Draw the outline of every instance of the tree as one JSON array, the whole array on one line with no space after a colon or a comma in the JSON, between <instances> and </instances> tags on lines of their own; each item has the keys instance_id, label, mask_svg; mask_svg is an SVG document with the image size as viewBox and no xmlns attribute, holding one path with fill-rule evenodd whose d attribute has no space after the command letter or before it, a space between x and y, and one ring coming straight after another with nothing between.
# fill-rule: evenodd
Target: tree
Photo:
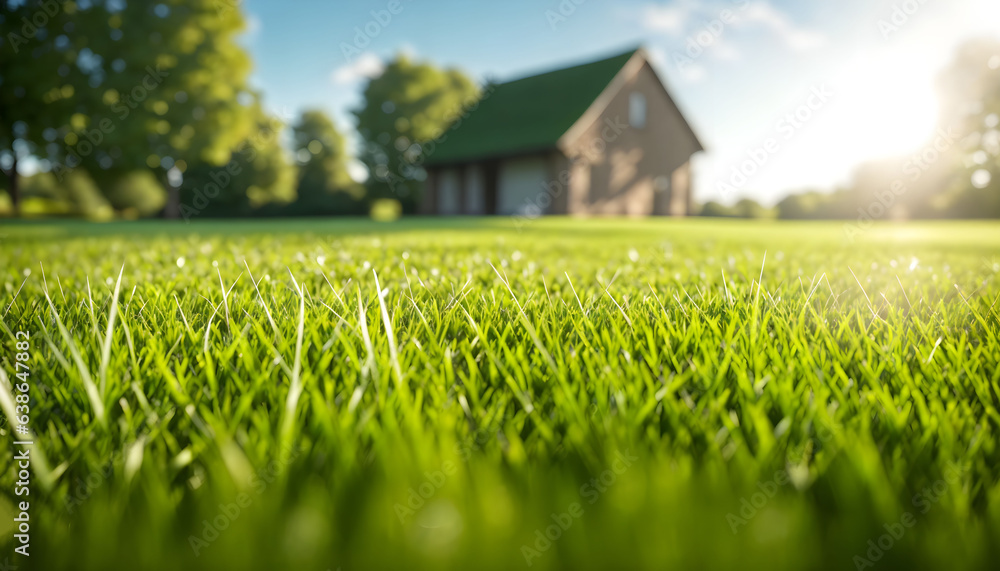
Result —
<instances>
[{"instance_id":1,"label":"tree","mask_svg":"<svg viewBox=\"0 0 1000 571\"><path fill-rule=\"evenodd\" d=\"M232 150L251 135L259 118L255 108L256 101L247 84L251 66L250 57L235 39L246 28L243 16L236 3L223 0L173 0L162 4L131 1L121 15L120 27L125 33L133 35L142 48L135 53L119 56L125 58L124 68L111 87L115 92L108 99L121 124L110 143L122 149L129 167L144 164L156 171L162 181L174 166L182 173L187 165L201 163L220 167L231 160ZM179 212L180 189L171 184L165 215L174 218ZM131 150L124 150L129 142L133 145Z\"/></svg>"},{"instance_id":2,"label":"tree","mask_svg":"<svg viewBox=\"0 0 1000 571\"><path fill-rule=\"evenodd\" d=\"M737 216L742 218L763 219L767 219L774 218L777 210L769 208L763 206L753 199L747 198L743 198L734 205L734 210Z\"/></svg>"},{"instance_id":3,"label":"tree","mask_svg":"<svg viewBox=\"0 0 1000 571\"><path fill-rule=\"evenodd\" d=\"M735 215L733 208L716 201L708 201L700 208L699 216L708 217L720 217L725 218L734 217Z\"/></svg>"},{"instance_id":4,"label":"tree","mask_svg":"<svg viewBox=\"0 0 1000 571\"><path fill-rule=\"evenodd\" d=\"M280 136L285 127L284 120L269 115L256 103L250 110L255 120L250 134L227 153L228 162L218 165L208 161L200 161L187 168L182 186L178 190L179 201L178 212L186 220L202 215L216 217L247 216L253 214L255 210L271 202L285 204L295 200L297 174L280 143Z\"/></svg>"},{"instance_id":5,"label":"tree","mask_svg":"<svg viewBox=\"0 0 1000 571\"><path fill-rule=\"evenodd\" d=\"M4 33L26 20L40 24L30 43L18 40L12 57L0 59L0 79L4 86L0 107L0 147L8 150L0 160L16 182L16 159L28 153L40 152L60 180L74 169L87 170L104 189L109 182L137 169L151 169L163 185L180 178L187 165L202 162L217 165L228 163L232 149L249 136L255 125L254 98L247 85L251 59L235 39L245 25L235 0L165 0L155 3L132 0L96 0L83 4L47 0L20 2L3 0L11 11L3 16ZM177 214L179 194L172 184L167 214Z\"/></svg>"},{"instance_id":6,"label":"tree","mask_svg":"<svg viewBox=\"0 0 1000 571\"><path fill-rule=\"evenodd\" d=\"M422 166L423 150L422 145L439 137L467 108L478 100L479 88L465 75L456 69L441 69L428 62L414 62L404 55L400 55L388 64L381 75L369 81L363 93L364 105L355 112L360 133L365 142L361 158L370 172L368 187L369 199L394 198L402 201L405 212L413 212L416 208L419 191L426 174Z\"/></svg>"},{"instance_id":7,"label":"tree","mask_svg":"<svg viewBox=\"0 0 1000 571\"><path fill-rule=\"evenodd\" d=\"M293 152L299 164L298 199L289 208L289 214L364 214L368 209L362 200L364 192L362 187L351 179L348 170L348 157L345 139L331 119L323 111L311 110L303 112L293 129Z\"/></svg>"},{"instance_id":8,"label":"tree","mask_svg":"<svg viewBox=\"0 0 1000 571\"><path fill-rule=\"evenodd\" d=\"M958 170L958 177L942 201L949 214L964 217L1000 217L1000 40L974 40L960 47L954 61L939 77L939 86L942 102L942 127L956 131L961 142L958 147L962 154L962 164Z\"/></svg>"},{"instance_id":9,"label":"tree","mask_svg":"<svg viewBox=\"0 0 1000 571\"><path fill-rule=\"evenodd\" d=\"M105 193L111 205L116 209L123 211L127 218L154 215L162 210L166 202L167 192L150 170L144 169L125 173L108 185Z\"/></svg>"},{"instance_id":10,"label":"tree","mask_svg":"<svg viewBox=\"0 0 1000 571\"><path fill-rule=\"evenodd\" d=\"M123 180L141 181L144 195L135 207L142 213L158 202L156 186L168 188L165 215L178 215L181 197L179 185L186 171L212 171L232 163L236 154L258 178L231 185L245 194L242 203L262 204L273 198L284 201L294 198L294 173L276 140L260 140L273 121L262 113L257 95L249 89L247 81L251 66L249 55L235 40L245 26L238 0L165 0L155 3L133 0L94 0L80 4L58 0L0 0L5 10L0 16L4 53L0 61L0 163L7 176L12 200L18 204L18 159L32 154L41 159L43 170L50 168L62 185L73 171L88 172L116 206L130 207L119 182ZM156 185L138 175L143 170L154 173Z\"/></svg>"},{"instance_id":11,"label":"tree","mask_svg":"<svg viewBox=\"0 0 1000 571\"><path fill-rule=\"evenodd\" d=\"M67 174L61 186L62 190L73 208L72 213L81 216L97 220L107 220L113 216L113 211L90 175L85 170L75 169Z\"/></svg>"},{"instance_id":12,"label":"tree","mask_svg":"<svg viewBox=\"0 0 1000 571\"><path fill-rule=\"evenodd\" d=\"M19 162L31 154L40 154L45 157L58 149L58 128L67 122L74 111L74 97L80 84L85 86L87 75L80 63L82 54L77 50L78 22L89 23L90 19L71 3L63 3L56 0L0 0L0 168L7 179L7 188L15 215L19 211L21 200Z\"/></svg>"},{"instance_id":13,"label":"tree","mask_svg":"<svg viewBox=\"0 0 1000 571\"><path fill-rule=\"evenodd\" d=\"M749 198L743 198L732 206L727 206L715 201L709 201L702 206L699 215L705 217L738 218L760 219L769 218L774 218L776 213L775 209L770 209L763 206L754 200Z\"/></svg>"},{"instance_id":14,"label":"tree","mask_svg":"<svg viewBox=\"0 0 1000 571\"><path fill-rule=\"evenodd\" d=\"M37 215L49 216L60 215L83 217L98 220L106 220L113 216L112 208L88 173L82 170L77 169L66 173L63 181L57 181L55 176L49 172L39 172L30 176L22 177L22 205L21 214L26 216Z\"/></svg>"},{"instance_id":15,"label":"tree","mask_svg":"<svg viewBox=\"0 0 1000 571\"><path fill-rule=\"evenodd\" d=\"M50 172L40 172L33 175L21 177L21 215L41 214L50 215L61 215L74 214L78 210L76 205L70 203L68 193L64 186L59 184Z\"/></svg>"},{"instance_id":16,"label":"tree","mask_svg":"<svg viewBox=\"0 0 1000 571\"><path fill-rule=\"evenodd\" d=\"M806 191L796 194L791 194L780 201L776 206L779 218L796 220L811 219L821 219L827 217L826 213L831 197L825 193L814 191Z\"/></svg>"}]
</instances>

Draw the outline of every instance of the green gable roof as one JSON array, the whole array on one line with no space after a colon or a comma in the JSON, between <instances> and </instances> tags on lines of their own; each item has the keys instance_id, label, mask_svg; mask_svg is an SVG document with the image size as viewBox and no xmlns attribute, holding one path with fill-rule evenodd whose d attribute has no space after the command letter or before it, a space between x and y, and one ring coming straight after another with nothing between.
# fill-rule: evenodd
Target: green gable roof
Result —
<instances>
[{"instance_id":1,"label":"green gable roof","mask_svg":"<svg viewBox=\"0 0 1000 571\"><path fill-rule=\"evenodd\" d=\"M558 140L587 110L637 50L633 50L607 59L519 79L493 86L493 93L485 92L478 106L446 132L425 161L428 166L460 163L485 158L503 156L554 148Z\"/></svg>"}]
</instances>

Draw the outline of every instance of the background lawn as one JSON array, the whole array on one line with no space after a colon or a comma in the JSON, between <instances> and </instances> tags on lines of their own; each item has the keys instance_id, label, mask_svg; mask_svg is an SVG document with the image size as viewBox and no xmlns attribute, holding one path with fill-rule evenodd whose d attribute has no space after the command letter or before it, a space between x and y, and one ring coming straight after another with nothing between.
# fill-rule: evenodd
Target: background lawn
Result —
<instances>
[{"instance_id":1,"label":"background lawn","mask_svg":"<svg viewBox=\"0 0 1000 571\"><path fill-rule=\"evenodd\" d=\"M990 569L1000 556L1000 376L999 309L1000 223L888 224L848 233L843 223L810 224L651 220L538 220L516 229L509 219L415 220L386 224L355 221L9 224L0 227L2 412L10 417L17 331L30 332L30 426L34 432L31 490L31 569L521 569L853 569ZM0 545L13 549L16 468L11 423L0 420Z\"/></svg>"}]
</instances>

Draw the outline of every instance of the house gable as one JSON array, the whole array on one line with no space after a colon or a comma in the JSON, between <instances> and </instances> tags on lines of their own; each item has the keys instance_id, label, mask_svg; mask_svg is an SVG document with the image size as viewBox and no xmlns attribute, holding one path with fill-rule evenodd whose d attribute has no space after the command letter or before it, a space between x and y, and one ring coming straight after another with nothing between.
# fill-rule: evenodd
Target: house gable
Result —
<instances>
[{"instance_id":1,"label":"house gable","mask_svg":"<svg viewBox=\"0 0 1000 571\"><path fill-rule=\"evenodd\" d=\"M613 101L620 97L622 91L634 85L639 75L644 74L651 77L643 78L655 89L646 91L658 91L660 98L666 102L668 114L675 120L671 122L687 135L686 147L691 149L691 154L705 150L703 145L670 94L664 83L649 62L645 50L641 48L635 51L620 71L579 118L559 139L558 148L565 152L574 147L587 130L607 116L609 107ZM653 92L647 95L657 96Z\"/></svg>"},{"instance_id":2,"label":"house gable","mask_svg":"<svg viewBox=\"0 0 1000 571\"><path fill-rule=\"evenodd\" d=\"M570 214L612 215L687 214L691 200L690 157L704 148L643 53L639 50L590 107L559 141L559 149L573 165L574 179L565 211ZM637 102L642 104L643 125L630 125L630 112Z\"/></svg>"}]
</instances>

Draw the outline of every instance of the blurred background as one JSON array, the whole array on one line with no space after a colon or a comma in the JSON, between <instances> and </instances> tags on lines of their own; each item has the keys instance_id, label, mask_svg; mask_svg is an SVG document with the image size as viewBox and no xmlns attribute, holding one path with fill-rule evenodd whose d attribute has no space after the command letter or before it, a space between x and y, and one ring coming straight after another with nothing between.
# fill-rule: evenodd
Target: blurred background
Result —
<instances>
[{"instance_id":1,"label":"blurred background","mask_svg":"<svg viewBox=\"0 0 1000 571\"><path fill-rule=\"evenodd\" d=\"M473 100L494 82L595 59L643 45L706 149L693 162L695 213L718 217L850 220L1000 217L1000 4L994 0L848 0L836 3L781 0L512 0L505 2L394 0L341 2L258 0L0 0L0 217L66 217L94 219L349 216L389 219L416 212L427 174L421 166L424 147L452 126L455 104ZM816 105L815 92L829 94Z\"/></svg>"}]
</instances>

